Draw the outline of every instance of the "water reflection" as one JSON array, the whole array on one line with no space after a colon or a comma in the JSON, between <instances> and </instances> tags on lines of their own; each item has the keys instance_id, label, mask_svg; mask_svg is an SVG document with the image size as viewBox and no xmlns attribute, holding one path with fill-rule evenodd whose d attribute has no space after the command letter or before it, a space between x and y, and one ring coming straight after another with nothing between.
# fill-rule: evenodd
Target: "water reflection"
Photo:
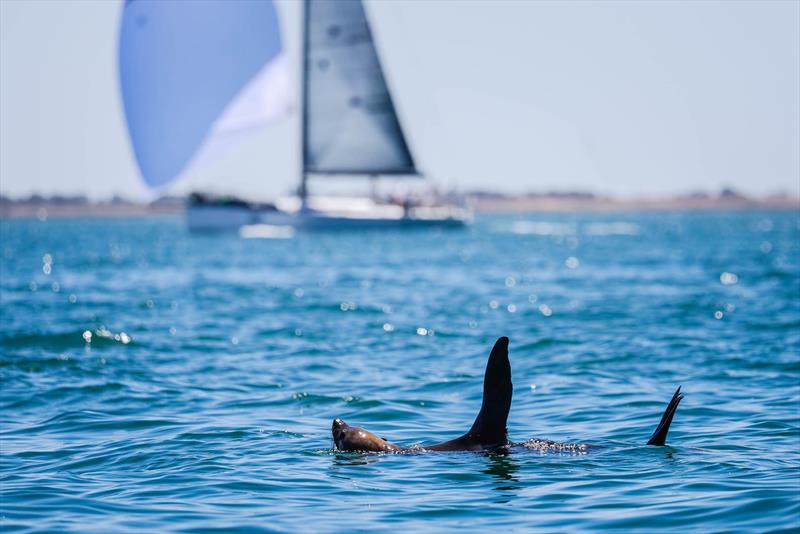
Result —
<instances>
[{"instance_id":1,"label":"water reflection","mask_svg":"<svg viewBox=\"0 0 800 534\"><path fill-rule=\"evenodd\" d=\"M378 455L366 453L347 453L335 452L333 455L333 467L342 467L362 465L369 465L378 461Z\"/></svg>"},{"instance_id":2,"label":"water reflection","mask_svg":"<svg viewBox=\"0 0 800 534\"><path fill-rule=\"evenodd\" d=\"M519 465L511 456L507 454L493 454L486 456L486 467L483 472L493 477L494 489L501 492L498 499L494 502L503 503L507 503L511 498L515 497L515 491L521 489L520 481L514 474L520 469Z\"/></svg>"},{"instance_id":3,"label":"water reflection","mask_svg":"<svg viewBox=\"0 0 800 534\"><path fill-rule=\"evenodd\" d=\"M361 453L347 453L332 451L332 461L328 469L328 476L333 479L338 479L350 481L351 483L356 484L356 480L360 478L359 473L363 474L360 469L354 470L350 468L365 466L378 462L378 455Z\"/></svg>"}]
</instances>

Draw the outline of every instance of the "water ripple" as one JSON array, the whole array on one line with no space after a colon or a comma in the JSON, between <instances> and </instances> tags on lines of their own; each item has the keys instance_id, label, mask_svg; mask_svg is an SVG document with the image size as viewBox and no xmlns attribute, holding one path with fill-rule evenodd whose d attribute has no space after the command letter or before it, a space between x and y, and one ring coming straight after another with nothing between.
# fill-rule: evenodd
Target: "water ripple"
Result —
<instances>
[{"instance_id":1,"label":"water ripple","mask_svg":"<svg viewBox=\"0 0 800 534\"><path fill-rule=\"evenodd\" d=\"M607 528L624 530L759 531L800 530L800 224L800 216L790 211L485 217L463 232L420 231L299 234L289 240L244 240L228 236L189 236L178 218L26 221L2 220L0 361L0 523L5 531L320 530L436 530L595 531ZM498 335L509 335L515 388L509 427L511 440L548 439L601 446L587 451L516 447L506 456L467 453L363 455L334 452L330 437L330 420L338 416L408 447L446 440L468 429L480 405L486 354ZM644 446L673 390L681 383L686 394L673 423L667 448Z\"/></svg>"}]
</instances>

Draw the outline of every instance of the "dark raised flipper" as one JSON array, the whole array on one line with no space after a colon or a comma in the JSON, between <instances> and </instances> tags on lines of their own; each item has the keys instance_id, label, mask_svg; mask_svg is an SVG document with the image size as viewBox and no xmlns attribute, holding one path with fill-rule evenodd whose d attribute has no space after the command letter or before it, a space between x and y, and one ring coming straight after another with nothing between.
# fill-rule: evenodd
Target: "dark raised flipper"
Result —
<instances>
[{"instance_id":1,"label":"dark raised flipper","mask_svg":"<svg viewBox=\"0 0 800 534\"><path fill-rule=\"evenodd\" d=\"M504 444L507 440L507 421L512 399L511 369L508 357L509 339L504 336L497 340L489 356L484 377L482 406L468 434L479 436L480 441L485 444Z\"/></svg>"},{"instance_id":2,"label":"dark raised flipper","mask_svg":"<svg viewBox=\"0 0 800 534\"><path fill-rule=\"evenodd\" d=\"M425 448L429 450L494 450L507 444L507 420L511 404L512 394L511 371L508 355L508 349L509 341L507 337L500 337L496 342L490 354L484 375L483 396L481 408L470 430L459 438Z\"/></svg>"},{"instance_id":3,"label":"dark raised flipper","mask_svg":"<svg viewBox=\"0 0 800 534\"><path fill-rule=\"evenodd\" d=\"M685 397L680 393L681 387L679 386L673 396L665 411L657 428L647 443L648 445L663 446L665 443L668 432L674 415L680 402Z\"/></svg>"}]
</instances>

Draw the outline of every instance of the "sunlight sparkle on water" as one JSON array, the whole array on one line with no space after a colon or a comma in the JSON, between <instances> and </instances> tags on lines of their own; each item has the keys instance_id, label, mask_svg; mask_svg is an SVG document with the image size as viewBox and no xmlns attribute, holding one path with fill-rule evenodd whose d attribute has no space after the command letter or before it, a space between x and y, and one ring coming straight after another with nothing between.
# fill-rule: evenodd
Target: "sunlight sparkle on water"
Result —
<instances>
[{"instance_id":1,"label":"sunlight sparkle on water","mask_svg":"<svg viewBox=\"0 0 800 534\"><path fill-rule=\"evenodd\" d=\"M508 228L524 216L480 214L466 231L304 232L293 241L244 241L235 236L191 235L179 217L1 221L0 395L8 413L2 429L2 513L5 530L85 531L88 524L110 531L228 530L268 528L279 531L303 529L446 531L470 524L469 530L548 531L704 531L767 532L797 529L797 396L799 379L800 216L795 212L714 211L710 212L577 213L529 215L548 225L519 228L551 234L516 236ZM515 391L508 424L511 440L524 445L504 456L464 453L396 455L345 454L332 450L330 421L337 416L404 446L445 441L465 430L479 408L486 359L497 336L508 336ZM645 446L676 386L686 390L665 448ZM582 459L546 438L601 445ZM623 219L639 226L638 238L608 225ZM51 254L51 275L43 275L44 253ZM470 263L459 262L458 251L472 251ZM771 219L769 233L760 233L758 221ZM580 260L575 271L565 266L569 256ZM575 235L551 235L574 226Z\"/></svg>"},{"instance_id":2,"label":"sunlight sparkle on water","mask_svg":"<svg viewBox=\"0 0 800 534\"><path fill-rule=\"evenodd\" d=\"M626 235L631 236L639 234L639 229L638 225L632 223L622 222L598 223L590 223L585 226L583 230L583 234L590 236L611 236L615 235L624 236Z\"/></svg>"},{"instance_id":3,"label":"sunlight sparkle on water","mask_svg":"<svg viewBox=\"0 0 800 534\"><path fill-rule=\"evenodd\" d=\"M562 223L543 221L523 221L514 221L511 226L511 232L515 234L524 235L553 236L562 236L575 234L577 229L576 225L572 223Z\"/></svg>"},{"instance_id":4,"label":"sunlight sparkle on water","mask_svg":"<svg viewBox=\"0 0 800 534\"><path fill-rule=\"evenodd\" d=\"M767 233L765 232L770 232L773 228L773 223L771 219L765 219L760 220L755 224L753 229L756 231Z\"/></svg>"}]
</instances>

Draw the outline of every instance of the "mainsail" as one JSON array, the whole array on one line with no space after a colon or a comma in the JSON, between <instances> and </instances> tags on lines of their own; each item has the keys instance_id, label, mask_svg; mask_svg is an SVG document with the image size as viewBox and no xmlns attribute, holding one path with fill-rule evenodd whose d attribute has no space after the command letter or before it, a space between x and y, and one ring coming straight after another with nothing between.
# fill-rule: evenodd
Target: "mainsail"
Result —
<instances>
[{"instance_id":1,"label":"mainsail","mask_svg":"<svg viewBox=\"0 0 800 534\"><path fill-rule=\"evenodd\" d=\"M361 0L307 0L305 6L305 40L303 110L304 172L328 174L391 174L416 175L417 171L402 131L381 67Z\"/></svg>"},{"instance_id":2,"label":"mainsail","mask_svg":"<svg viewBox=\"0 0 800 534\"><path fill-rule=\"evenodd\" d=\"M291 102L287 63L282 48L277 15L272 1L181 0L172 1L125 0L123 9L119 51L120 82L126 117L135 155L146 183L152 187L163 186L208 161L241 136L285 113Z\"/></svg>"}]
</instances>

